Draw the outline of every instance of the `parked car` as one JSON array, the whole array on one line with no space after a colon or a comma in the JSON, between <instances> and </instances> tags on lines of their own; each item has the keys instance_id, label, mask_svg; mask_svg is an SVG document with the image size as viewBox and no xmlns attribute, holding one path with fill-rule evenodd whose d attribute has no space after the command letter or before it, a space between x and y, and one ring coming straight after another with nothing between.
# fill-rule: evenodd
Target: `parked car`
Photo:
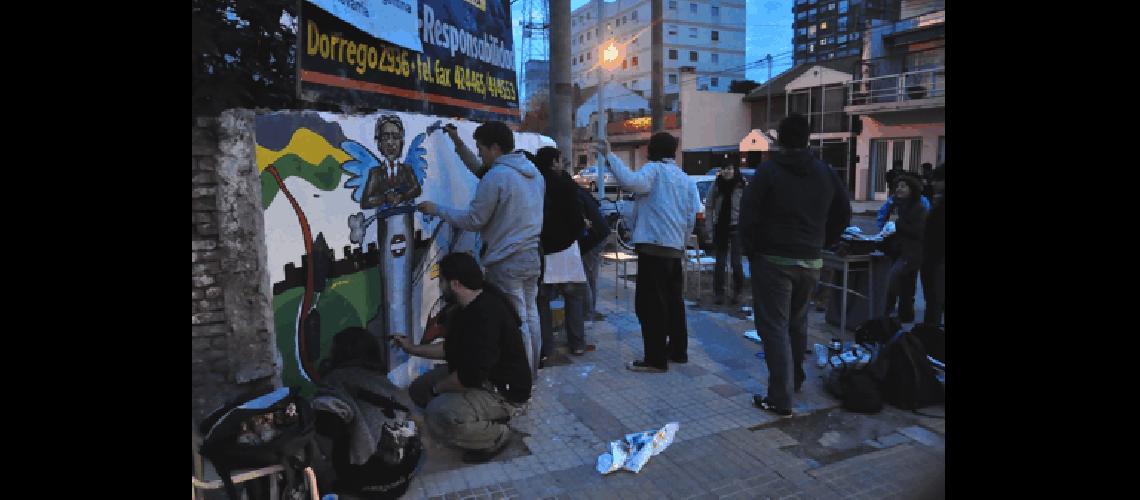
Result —
<instances>
[{"instance_id":1,"label":"parked car","mask_svg":"<svg viewBox=\"0 0 1140 500\"><path fill-rule=\"evenodd\" d=\"M711 188L716 179L716 175L690 175L689 177L695 182L700 196L701 203L694 228L694 232L697 236L700 247L705 248L707 244L706 242L711 241L711 236L706 233L704 222L704 215L707 198Z\"/></svg>"},{"instance_id":2,"label":"parked car","mask_svg":"<svg viewBox=\"0 0 1140 500\"><path fill-rule=\"evenodd\" d=\"M591 166L582 170L572 178L578 185L593 192L597 192L597 170L596 166ZM616 178L611 172L607 171L604 176L604 180L607 191L613 189L617 189L617 182Z\"/></svg>"}]
</instances>

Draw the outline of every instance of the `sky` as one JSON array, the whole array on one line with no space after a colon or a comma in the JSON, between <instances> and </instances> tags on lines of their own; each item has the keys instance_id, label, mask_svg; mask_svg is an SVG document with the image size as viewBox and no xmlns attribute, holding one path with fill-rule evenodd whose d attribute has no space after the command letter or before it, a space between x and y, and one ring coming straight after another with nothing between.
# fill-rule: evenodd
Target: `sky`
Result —
<instances>
[{"instance_id":1,"label":"sky","mask_svg":"<svg viewBox=\"0 0 1140 500\"><path fill-rule=\"evenodd\" d=\"M791 67L793 8L793 0L738 0L747 4L745 62L752 62L763 58L769 53L773 55L772 77L776 76L781 72ZM515 49L518 54L519 67L521 68L522 31L518 21L523 18L523 8L526 0L516 0L512 7L512 22L514 26L514 39ZM766 81L768 72L766 64L754 64L746 72L746 78L759 82ZM576 9L588 3L588 0L571 0L571 10ZM535 4L542 0L534 0ZM518 85L522 87L521 80Z\"/></svg>"}]
</instances>

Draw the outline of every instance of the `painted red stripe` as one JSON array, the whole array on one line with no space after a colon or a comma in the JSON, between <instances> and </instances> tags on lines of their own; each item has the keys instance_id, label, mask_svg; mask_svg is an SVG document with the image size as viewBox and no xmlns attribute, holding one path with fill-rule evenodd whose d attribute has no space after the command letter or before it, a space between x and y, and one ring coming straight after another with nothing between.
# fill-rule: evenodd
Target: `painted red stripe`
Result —
<instances>
[{"instance_id":1,"label":"painted red stripe","mask_svg":"<svg viewBox=\"0 0 1140 500\"><path fill-rule=\"evenodd\" d=\"M518 117L520 112L516 109L505 108L452 97L439 95L368 82L363 82L343 77L305 70L301 70L301 80L309 82L350 89L393 95L410 99L426 100L430 102L468 108L483 111Z\"/></svg>"}]
</instances>

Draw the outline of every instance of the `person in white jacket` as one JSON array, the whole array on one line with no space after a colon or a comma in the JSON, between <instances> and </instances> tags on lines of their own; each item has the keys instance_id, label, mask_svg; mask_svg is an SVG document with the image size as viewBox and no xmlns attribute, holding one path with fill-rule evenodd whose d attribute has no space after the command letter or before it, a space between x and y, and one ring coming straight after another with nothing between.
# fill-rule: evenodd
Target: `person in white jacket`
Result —
<instances>
[{"instance_id":1,"label":"person in white jacket","mask_svg":"<svg viewBox=\"0 0 1140 500\"><path fill-rule=\"evenodd\" d=\"M700 196L695 183L674 161L678 140L669 133L661 132L651 136L648 148L648 162L634 173L610 150L608 142L596 146L607 158L607 165L623 188L635 194L637 202L631 240L638 254L638 275L635 292L635 309L641 326L645 355L643 360L632 362L626 367L632 371L658 373L667 371L669 362L687 363L687 330L682 290L682 261L687 236L692 233L700 206Z\"/></svg>"}]
</instances>

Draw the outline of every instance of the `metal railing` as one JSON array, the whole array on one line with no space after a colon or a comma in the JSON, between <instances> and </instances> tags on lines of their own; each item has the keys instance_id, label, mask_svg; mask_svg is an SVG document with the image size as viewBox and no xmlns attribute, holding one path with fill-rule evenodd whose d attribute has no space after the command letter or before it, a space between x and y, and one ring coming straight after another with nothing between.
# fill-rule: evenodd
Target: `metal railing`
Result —
<instances>
[{"instance_id":1,"label":"metal railing","mask_svg":"<svg viewBox=\"0 0 1140 500\"><path fill-rule=\"evenodd\" d=\"M848 82L848 106L883 103L904 102L914 100L941 97L945 97L946 90L945 67L939 67L926 70L915 71Z\"/></svg>"}]
</instances>

